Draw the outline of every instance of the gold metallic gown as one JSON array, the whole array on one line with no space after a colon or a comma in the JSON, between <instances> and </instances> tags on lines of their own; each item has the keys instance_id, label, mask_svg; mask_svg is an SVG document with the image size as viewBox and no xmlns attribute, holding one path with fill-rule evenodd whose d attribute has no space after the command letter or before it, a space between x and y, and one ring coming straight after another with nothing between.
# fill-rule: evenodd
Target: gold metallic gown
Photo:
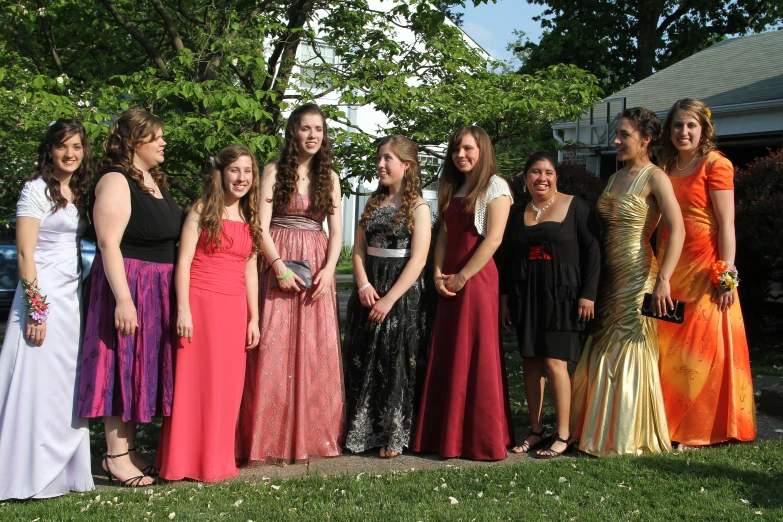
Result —
<instances>
[{"instance_id":1,"label":"gold metallic gown","mask_svg":"<svg viewBox=\"0 0 783 522\"><path fill-rule=\"evenodd\" d=\"M626 193L615 196L609 193L618 173L613 175L597 204L597 212L602 225L604 249L594 329L585 346L583 354L573 376L573 391L571 417L571 433L582 451L598 456L651 452L658 453L671 450L658 370L658 347L656 321L639 314L644 294L653 290L659 267L649 241L659 219L639 196L656 167L651 165L641 170Z\"/></svg>"}]
</instances>

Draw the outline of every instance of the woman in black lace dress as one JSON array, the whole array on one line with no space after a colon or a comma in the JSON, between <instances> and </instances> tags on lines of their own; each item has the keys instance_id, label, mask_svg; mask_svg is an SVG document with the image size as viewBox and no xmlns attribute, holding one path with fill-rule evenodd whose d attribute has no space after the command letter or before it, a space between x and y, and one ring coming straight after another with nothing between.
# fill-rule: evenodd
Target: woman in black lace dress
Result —
<instances>
[{"instance_id":1,"label":"woman in black lace dress","mask_svg":"<svg viewBox=\"0 0 783 522\"><path fill-rule=\"evenodd\" d=\"M384 458L396 457L408 445L415 423L416 394L426 367L425 357L428 344L424 278L423 271L429 247L431 231L430 207L420 197L420 177L417 146L404 136L395 135L384 139L378 147L378 164L379 186L367 203L357 230L353 253L353 261L357 284L348 303L346 332L343 347L348 428L346 447L353 452L362 452L372 448L380 448L380 456Z\"/></svg>"}]
</instances>

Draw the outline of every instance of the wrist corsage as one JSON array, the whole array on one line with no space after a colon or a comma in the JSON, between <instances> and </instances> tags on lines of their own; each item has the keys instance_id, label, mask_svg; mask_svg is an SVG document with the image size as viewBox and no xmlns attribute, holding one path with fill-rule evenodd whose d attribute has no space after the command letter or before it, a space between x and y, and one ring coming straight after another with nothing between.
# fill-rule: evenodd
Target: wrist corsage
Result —
<instances>
[{"instance_id":1,"label":"wrist corsage","mask_svg":"<svg viewBox=\"0 0 783 522\"><path fill-rule=\"evenodd\" d=\"M729 291L736 289L739 283L738 272L734 266L724 261L716 261L711 268L710 279L716 287Z\"/></svg>"},{"instance_id":2,"label":"wrist corsage","mask_svg":"<svg viewBox=\"0 0 783 522\"><path fill-rule=\"evenodd\" d=\"M30 317L38 323L42 323L47 319L49 312L49 306L46 300L46 296L42 295L37 285L37 280L30 281L23 279L21 281L23 292L24 301Z\"/></svg>"}]
</instances>

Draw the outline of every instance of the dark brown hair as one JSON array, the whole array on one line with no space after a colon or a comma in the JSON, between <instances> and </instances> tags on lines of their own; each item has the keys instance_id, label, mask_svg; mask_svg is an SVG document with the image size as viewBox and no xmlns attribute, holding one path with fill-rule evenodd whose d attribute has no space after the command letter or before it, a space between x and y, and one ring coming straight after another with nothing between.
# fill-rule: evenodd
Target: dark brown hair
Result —
<instances>
[{"instance_id":1,"label":"dark brown hair","mask_svg":"<svg viewBox=\"0 0 783 522\"><path fill-rule=\"evenodd\" d=\"M93 176L93 170L92 166L93 158L91 148L86 136L85 130L81 123L67 119L59 119L50 125L45 136L38 149L38 162L36 170L31 176L30 181L41 177L47 185L47 196L54 204L54 212L66 207L68 202L62 195L60 189L60 183L54 175L55 171L52 158L52 150L58 145L70 139L77 134L80 138L83 154L80 166L72 175L68 184L73 197L73 202L82 218L88 214L88 202Z\"/></svg>"},{"instance_id":2,"label":"dark brown hair","mask_svg":"<svg viewBox=\"0 0 783 522\"><path fill-rule=\"evenodd\" d=\"M206 243L212 248L221 248L221 233L223 226L223 215L225 208L225 194L223 181L224 171L226 167L243 156L250 157L252 170L252 180L250 189L241 199L239 203L240 213L250 227L250 232L253 239L253 253L259 252L261 248L261 229L259 213L260 191L259 171L256 159L250 149L242 145L231 145L221 149L205 181L201 198L197 204L199 216L199 228L206 232Z\"/></svg>"},{"instance_id":3,"label":"dark brown hair","mask_svg":"<svg viewBox=\"0 0 783 522\"><path fill-rule=\"evenodd\" d=\"M315 215L330 215L334 213L335 203L332 197L332 150L328 135L328 130L325 115L316 104L305 104L294 110L288 119L285 131L285 140L281 155L277 162L276 182L273 189L273 209L278 212L284 211L292 200L297 189L297 181L299 150L296 133L303 117L307 115L319 115L323 122L323 138L320 148L312 158L311 169L311 197L310 208Z\"/></svg>"},{"instance_id":4,"label":"dark brown hair","mask_svg":"<svg viewBox=\"0 0 783 522\"><path fill-rule=\"evenodd\" d=\"M692 116L699 121L702 128L701 137L698 146L699 154L703 156L716 149L716 136L714 126L709 115L709 110L703 102L696 99L687 98L676 101L668 113L662 131L662 157L664 169L667 173L673 168L679 153L678 149L673 145L671 131L676 113L681 110Z\"/></svg>"},{"instance_id":5,"label":"dark brown hair","mask_svg":"<svg viewBox=\"0 0 783 522\"><path fill-rule=\"evenodd\" d=\"M405 172L402 184L402 202L395 216L394 223L395 228L404 218L408 230L413 231L413 209L421 194L421 187L420 168L418 160L418 150L416 144L408 138L401 135L393 135L385 138L378 144L377 151L379 156L381 147L388 144L394 155L403 162L409 162L410 166ZM366 205L358 225L363 227L366 221L380 205L389 192L389 188L379 183Z\"/></svg>"},{"instance_id":6,"label":"dark brown hair","mask_svg":"<svg viewBox=\"0 0 783 522\"><path fill-rule=\"evenodd\" d=\"M140 109L127 109L110 125L108 135L103 145L105 157L100 160L98 168L100 175L112 168L119 168L135 182L141 190L150 193L154 192L145 186L142 172L133 165L135 150L138 146L151 141L158 130L163 131L164 123L160 118ZM150 174L157 185L166 188L165 174L156 167L150 169Z\"/></svg>"},{"instance_id":7,"label":"dark brown hair","mask_svg":"<svg viewBox=\"0 0 783 522\"><path fill-rule=\"evenodd\" d=\"M449 142L441 176L438 197L438 212L441 219L449 205L454 194L466 180L465 175L457 169L452 157L454 152L458 150L463 138L469 134L475 139L480 153L479 159L470 178L470 185L467 189L467 194L463 200L464 209L470 213L474 212L477 199L488 189L492 176L498 173L494 150L488 135L483 128L476 126L464 126L456 132Z\"/></svg>"},{"instance_id":8,"label":"dark brown hair","mask_svg":"<svg viewBox=\"0 0 783 522\"><path fill-rule=\"evenodd\" d=\"M661 125L659 118L654 112L648 109L640 107L633 107L623 111L621 118L627 119L639 133L642 138L650 137L650 141L647 147L647 153L650 160L654 162L656 157L660 157Z\"/></svg>"}]
</instances>

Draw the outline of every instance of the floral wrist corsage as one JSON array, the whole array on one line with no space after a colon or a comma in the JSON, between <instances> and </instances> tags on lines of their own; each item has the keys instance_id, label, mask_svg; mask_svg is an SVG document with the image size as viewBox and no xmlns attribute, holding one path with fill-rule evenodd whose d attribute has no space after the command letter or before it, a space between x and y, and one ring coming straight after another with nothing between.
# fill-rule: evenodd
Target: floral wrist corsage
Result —
<instances>
[{"instance_id":1,"label":"floral wrist corsage","mask_svg":"<svg viewBox=\"0 0 783 522\"><path fill-rule=\"evenodd\" d=\"M737 288L739 283L738 272L736 267L724 261L716 261L711 268L710 279L716 287L729 291Z\"/></svg>"},{"instance_id":2,"label":"floral wrist corsage","mask_svg":"<svg viewBox=\"0 0 783 522\"><path fill-rule=\"evenodd\" d=\"M47 319L49 312L49 306L46 300L46 296L42 295L37 285L37 280L30 281L23 279L21 281L25 303L27 309L30 317L38 323L42 323Z\"/></svg>"}]
</instances>

